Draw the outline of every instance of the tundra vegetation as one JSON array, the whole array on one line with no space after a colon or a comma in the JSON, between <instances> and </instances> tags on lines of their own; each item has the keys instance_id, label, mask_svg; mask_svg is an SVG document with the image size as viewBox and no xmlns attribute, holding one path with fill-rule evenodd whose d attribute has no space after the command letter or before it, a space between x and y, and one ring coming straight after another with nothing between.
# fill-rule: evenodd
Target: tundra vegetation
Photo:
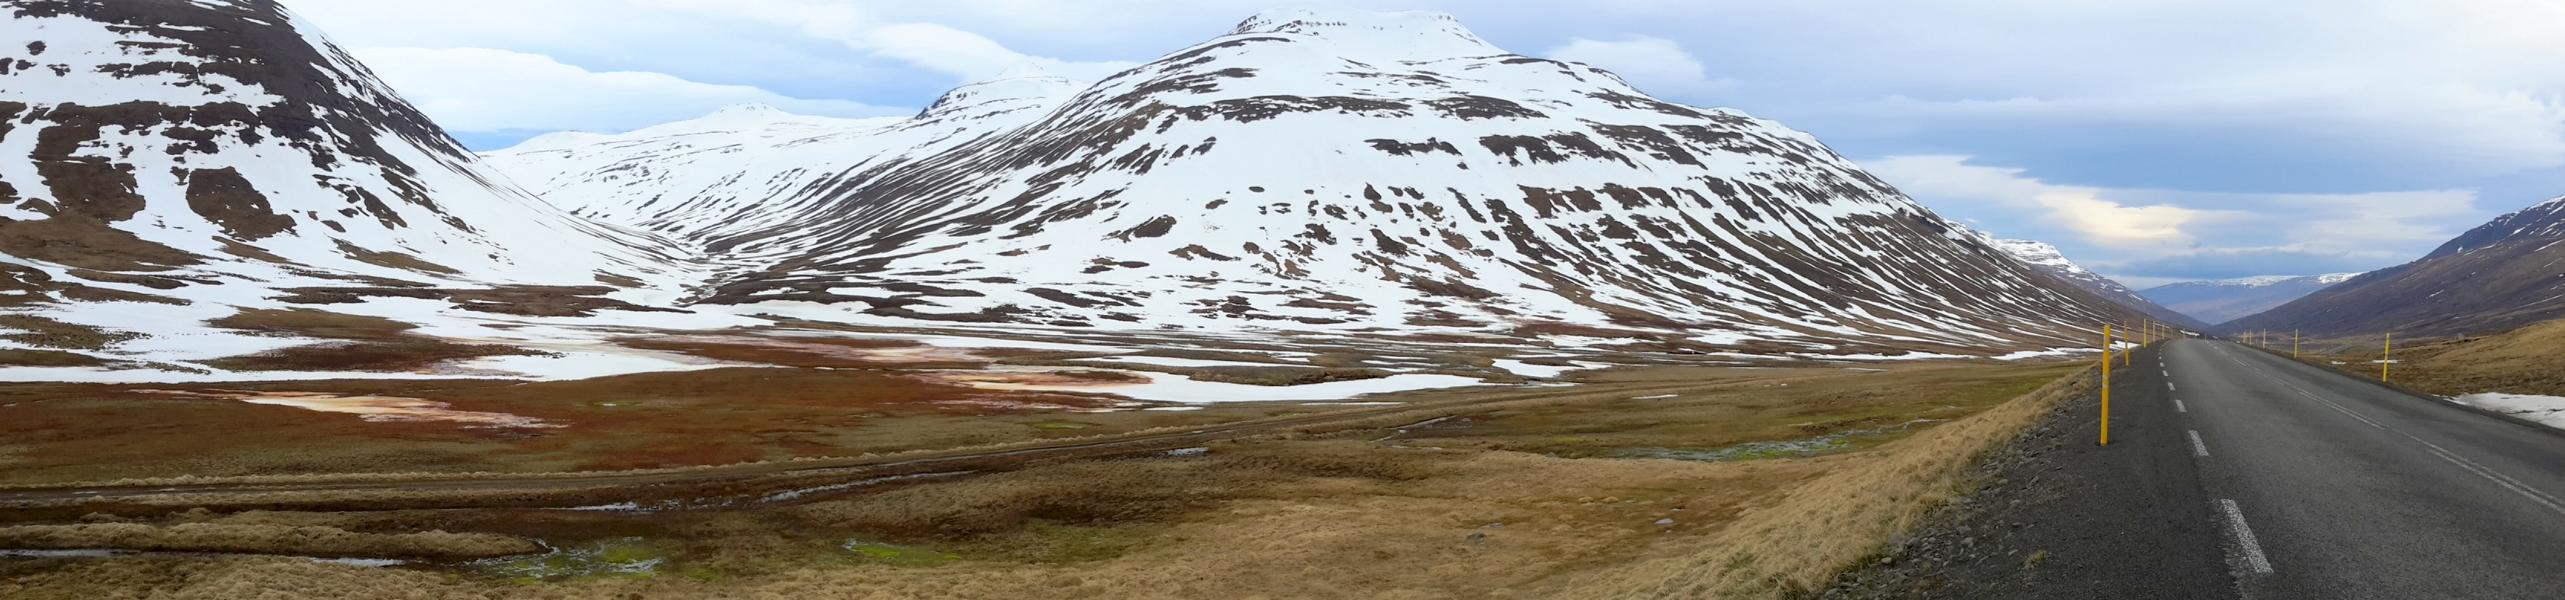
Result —
<instances>
[{"instance_id":1,"label":"tundra vegetation","mask_svg":"<svg viewBox=\"0 0 2565 600\"><path fill-rule=\"evenodd\" d=\"M0 595L13 598L172 597L602 597L665 596L904 598L1483 597L1784 596L1805 590L1875 550L1939 501L1965 491L1964 466L2083 384L2082 364L1946 364L1857 369L1650 367L1574 373L1578 387L1449 389L1389 395L1398 407L1287 402L1214 405L1203 410L1083 412L1066 397L1024 410L957 410L934 403L957 391L885 371L752 369L705 370L696 386L648 376L572 382L298 382L295 389L432 398L461 410L503 412L571 424L558 429L479 429L431 421L366 421L339 414L132 390L131 386L17 386L0 403L41 423L6 431L9 482L56 484L190 473L320 473L357 467L394 483L415 472L520 472L677 466L872 451L952 449L995 440L1140 435L1213 423L1299 418L1170 452L980 463L968 470L774 496L776 501L672 510L469 508L431 487L357 503L329 504L333 491L280 492L281 501L189 504L184 498L31 506L0 512L0 545L17 548L146 550L110 557L0 558ZM314 557L404 559L391 568L316 561ZM211 423L231 430L223 439L183 434ZM1808 441L1787 452L1728 452Z\"/></svg>"}]
</instances>

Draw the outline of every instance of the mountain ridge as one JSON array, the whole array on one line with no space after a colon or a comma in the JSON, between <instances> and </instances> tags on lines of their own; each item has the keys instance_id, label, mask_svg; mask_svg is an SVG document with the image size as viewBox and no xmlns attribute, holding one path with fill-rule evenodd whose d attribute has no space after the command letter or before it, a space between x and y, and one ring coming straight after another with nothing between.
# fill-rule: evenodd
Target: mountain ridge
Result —
<instances>
[{"instance_id":1,"label":"mountain ridge","mask_svg":"<svg viewBox=\"0 0 2565 600\"><path fill-rule=\"evenodd\" d=\"M791 266L740 271L701 301L745 305L782 303L862 305L866 314L957 320L1024 320L1057 324L1169 323L1218 328L1223 321L1397 327L1426 323L1488 327L1527 317L1594 325L1707 328L1776 338L1850 333L1835 315L1943 312L1892 298L1883 276L1840 278L1870 268L1855 261L1825 263L1824 280L1802 279L1748 301L1781 310L1736 310L1743 290L1790 268L1785 259L1849 249L1807 237L1850 221L1942 247L1923 252L1985 269L1992 250L1944 233L1951 225L1836 156L1808 135L1726 109L1702 109L1655 101L1604 70L1496 51L1446 17L1411 13L1369 18L1287 11L1250 18L1234 31L1094 84L1036 116L1019 109L989 122L935 121L935 110L880 132L795 140L798 165L770 168L681 143L646 152L638 139L582 157L493 153L492 160L582 213L694 240L723 253ZM1432 30L1445 41L1408 58L1381 60L1376 34ZM977 301L963 291L991 277L1046 291L1035 297ZM663 200L663 184L609 178L604 167L692 180L675 186L696 200ZM1929 275L1948 284L1992 274L2021 294L2042 286L2008 268L1999 273ZM2063 343L2070 329L2024 304L2001 312L2043 325L2045 338ZM1034 248L1093 250L1064 264L1023 258ZM1967 340L1916 322L1894 322L1911 339ZM2116 306L2044 294L2097 320ZM1643 254L1657 263L1644 269L1597 249L1597 242ZM1854 311L1818 298L1848 291L1875 305ZM1990 293L1937 299L1985 314ZM1640 274L1656 268L1701 278L1671 286ZM1195 285L1236 288L1216 295L1165 300ZM1586 272L1572 275L1540 262L1584 258ZM782 219L740 208L822 212ZM1287 230L1234 228L1259 221L1292 223ZM1350 131L1358 127L1410 130L1396 137ZM1199 242L1241 236L1246 246L1213 247ZM901 131L923 128L937 134L900 141ZM743 173L736 180L668 173ZM1062 222L1091 232L1053 236ZM1682 209L1715 221L1687 223Z\"/></svg>"},{"instance_id":2,"label":"mountain ridge","mask_svg":"<svg viewBox=\"0 0 2565 600\"><path fill-rule=\"evenodd\" d=\"M2302 330L2313 336L2356 336L2388 333L2417 337L2459 336L2499 332L2565 316L2565 258L2565 197L2557 197L2496 218L2465 233L2415 261L2363 275L2292 302L2227 324L2226 329Z\"/></svg>"}]
</instances>

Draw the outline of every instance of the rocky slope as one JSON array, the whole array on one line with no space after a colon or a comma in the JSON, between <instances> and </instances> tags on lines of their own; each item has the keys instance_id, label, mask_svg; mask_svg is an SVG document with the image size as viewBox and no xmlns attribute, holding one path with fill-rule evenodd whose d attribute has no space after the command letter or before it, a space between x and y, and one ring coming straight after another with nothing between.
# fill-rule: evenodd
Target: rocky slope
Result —
<instances>
[{"instance_id":1,"label":"rocky slope","mask_svg":"<svg viewBox=\"0 0 2565 600\"><path fill-rule=\"evenodd\" d=\"M2282 306L2226 324L2226 330L2304 330L2308 335L2327 337L2387 333L2418 337L2498 332L2565 316L2565 196L2498 218L2455 239L2418 261L2362 275Z\"/></svg>"},{"instance_id":2,"label":"rocky slope","mask_svg":"<svg viewBox=\"0 0 2565 600\"><path fill-rule=\"evenodd\" d=\"M2206 331L2210 325L2172 308L2160 305L2114 280L2089 270L2069 259L2056 246L2033 240L1989 239L1990 244L2019 260L2045 273L2166 324L2198 331Z\"/></svg>"},{"instance_id":3,"label":"rocky slope","mask_svg":"<svg viewBox=\"0 0 2565 600\"><path fill-rule=\"evenodd\" d=\"M2173 283L2144 290L2137 293L2154 302L2210 323L2224 323L2271 309L2356 277L2357 273L2312 276L2275 276Z\"/></svg>"},{"instance_id":4,"label":"rocky slope","mask_svg":"<svg viewBox=\"0 0 2565 600\"><path fill-rule=\"evenodd\" d=\"M587 220L572 218L496 178L466 151L344 53L309 31L272 2L86 2L10 0L0 3L0 29L11 42L0 54L0 193L0 250L13 257L99 271L222 271L239 262L269 263L335 273L406 279L450 277L541 281L563 273L658 267L659 258L630 247L638 243ZM568 247L530 248L522 239L564 240Z\"/></svg>"},{"instance_id":5,"label":"rocky slope","mask_svg":"<svg viewBox=\"0 0 2565 600\"><path fill-rule=\"evenodd\" d=\"M1686 333L1703 342L1814 350L1876 344L1947 350L2062 345L2123 309L2012 260L1839 157L1809 136L1741 113L1659 102L1598 68L1506 53L1439 14L1260 14L1226 34L1093 84L1019 77L962 87L911 119L836 121L744 108L623 135L546 138L489 157L516 180L580 214L697 243L727 266L719 284L691 301L808 317L1205 329L1590 331L1595 328Z\"/></svg>"}]
</instances>

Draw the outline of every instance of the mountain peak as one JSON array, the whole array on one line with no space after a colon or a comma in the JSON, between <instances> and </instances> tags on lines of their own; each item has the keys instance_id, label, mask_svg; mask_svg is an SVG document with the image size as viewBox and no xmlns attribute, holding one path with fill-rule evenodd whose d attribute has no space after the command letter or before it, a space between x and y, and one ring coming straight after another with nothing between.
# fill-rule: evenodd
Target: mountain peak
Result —
<instances>
[{"instance_id":1,"label":"mountain peak","mask_svg":"<svg viewBox=\"0 0 2565 600\"><path fill-rule=\"evenodd\" d=\"M2010 239L1998 239L1988 238L1989 242L2018 259L2034 265L2057 268L2073 273L2087 273L2088 271L2066 257L2060 249L2048 243L2034 240Z\"/></svg>"},{"instance_id":2,"label":"mountain peak","mask_svg":"<svg viewBox=\"0 0 2565 600\"><path fill-rule=\"evenodd\" d=\"M1006 73L994 78L964 84L949 90L916 116L923 120L959 114L983 107L1002 112L1031 107L1048 107L1084 89L1087 84L1033 69L1011 69Z\"/></svg>"},{"instance_id":3,"label":"mountain peak","mask_svg":"<svg viewBox=\"0 0 2565 600\"><path fill-rule=\"evenodd\" d=\"M1449 14L1431 11L1402 11L1386 12L1347 10L1278 9L1262 12L1240 23L1230 35L1271 34L1303 36L1338 45L1346 54L1395 57L1419 60L1508 54L1473 33Z\"/></svg>"}]
</instances>

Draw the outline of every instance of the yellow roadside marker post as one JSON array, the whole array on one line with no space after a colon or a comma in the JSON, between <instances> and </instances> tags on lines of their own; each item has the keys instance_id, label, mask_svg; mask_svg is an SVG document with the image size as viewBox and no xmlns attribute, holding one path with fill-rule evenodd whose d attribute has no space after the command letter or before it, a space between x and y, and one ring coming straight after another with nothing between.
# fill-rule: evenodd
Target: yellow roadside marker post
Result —
<instances>
[{"instance_id":1,"label":"yellow roadside marker post","mask_svg":"<svg viewBox=\"0 0 2565 600\"><path fill-rule=\"evenodd\" d=\"M2301 358L2302 334L2302 330L2293 330L2292 355L2293 359L2297 359Z\"/></svg>"},{"instance_id":2,"label":"yellow roadside marker post","mask_svg":"<svg viewBox=\"0 0 2565 600\"><path fill-rule=\"evenodd\" d=\"M2100 405L2101 416L2099 445L2107 446L2109 439L2110 381L2111 354L2113 343L2112 327L2106 324L2103 328L2103 345L2105 359L2102 363L2102 383Z\"/></svg>"},{"instance_id":3,"label":"yellow roadside marker post","mask_svg":"<svg viewBox=\"0 0 2565 600\"><path fill-rule=\"evenodd\" d=\"M2381 383L2389 381L2390 369L2393 363L2392 356L2392 332L2386 334L2385 344L2382 350L2381 373Z\"/></svg>"}]
</instances>

